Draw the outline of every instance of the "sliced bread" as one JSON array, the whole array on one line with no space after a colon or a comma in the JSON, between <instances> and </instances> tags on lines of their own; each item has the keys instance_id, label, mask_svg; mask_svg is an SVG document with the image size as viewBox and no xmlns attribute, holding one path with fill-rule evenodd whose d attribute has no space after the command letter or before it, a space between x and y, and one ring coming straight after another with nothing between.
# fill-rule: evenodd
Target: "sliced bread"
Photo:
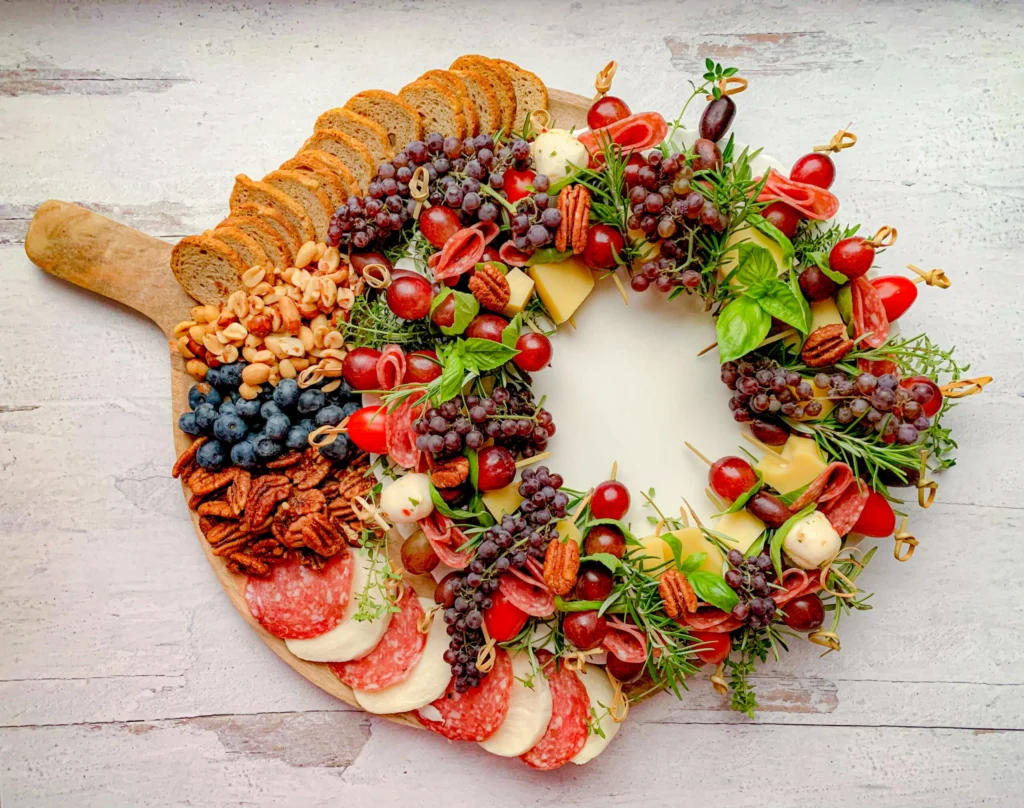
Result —
<instances>
[{"instance_id":1,"label":"sliced bread","mask_svg":"<svg viewBox=\"0 0 1024 808\"><path fill-rule=\"evenodd\" d=\"M239 277L247 268L237 252L219 239L205 235L184 237L172 250L171 261L172 271L178 281L188 294L203 304L220 305L233 292L244 287Z\"/></svg>"},{"instance_id":2,"label":"sliced bread","mask_svg":"<svg viewBox=\"0 0 1024 808\"><path fill-rule=\"evenodd\" d=\"M494 59L496 63L505 69L511 80L515 91L517 112L513 127L514 131L521 131L525 122L527 114L541 110L547 110L548 104L548 92L544 83L536 74L524 69L513 63L502 59Z\"/></svg>"},{"instance_id":3,"label":"sliced bread","mask_svg":"<svg viewBox=\"0 0 1024 808\"><path fill-rule=\"evenodd\" d=\"M502 112L494 89L491 80L483 73L477 70L454 70L449 72L461 78L473 103L479 119L479 132L486 134L494 134L502 127Z\"/></svg>"},{"instance_id":4,"label":"sliced bread","mask_svg":"<svg viewBox=\"0 0 1024 808\"><path fill-rule=\"evenodd\" d=\"M249 203L269 206L279 211L290 223L301 240L300 244L315 239L316 233L312 221L298 202L288 194L267 183L253 180L244 174L236 175L236 182L230 198L230 206L233 213L238 206Z\"/></svg>"},{"instance_id":5,"label":"sliced bread","mask_svg":"<svg viewBox=\"0 0 1024 808\"><path fill-rule=\"evenodd\" d=\"M269 260L271 266L281 268L291 266L293 255L285 239L271 223L256 215L245 215L239 214L230 216L219 224L218 228L229 227L236 228L250 236L258 242Z\"/></svg>"},{"instance_id":6,"label":"sliced bread","mask_svg":"<svg viewBox=\"0 0 1024 808\"><path fill-rule=\"evenodd\" d=\"M263 178L263 182L270 184L290 196L302 205L303 210L313 223L316 241L325 243L333 208L327 195L320 187L320 181L313 176L305 172L286 170L278 170L269 173Z\"/></svg>"},{"instance_id":7,"label":"sliced bread","mask_svg":"<svg viewBox=\"0 0 1024 808\"><path fill-rule=\"evenodd\" d=\"M462 107L462 100L456 92L435 81L425 80L418 80L407 85L400 90L399 97L417 110L422 120L423 132L427 134L437 132L445 136L453 136L461 139L467 136L466 119Z\"/></svg>"},{"instance_id":8,"label":"sliced bread","mask_svg":"<svg viewBox=\"0 0 1024 808\"><path fill-rule=\"evenodd\" d=\"M389 140L395 152L402 150L409 142L420 139L423 133L419 116L415 110L394 94L380 90L368 90L355 95L346 102L345 108L375 121L383 127L388 134Z\"/></svg>"},{"instance_id":9,"label":"sliced bread","mask_svg":"<svg viewBox=\"0 0 1024 808\"><path fill-rule=\"evenodd\" d=\"M244 203L232 208L231 217L240 216L256 218L279 234L285 246L286 252L289 266L303 243L304 243L295 227L285 215L277 209L266 205L254 203Z\"/></svg>"},{"instance_id":10,"label":"sliced bread","mask_svg":"<svg viewBox=\"0 0 1024 808\"><path fill-rule=\"evenodd\" d=\"M475 103L468 90L465 80L453 71L443 70L430 70L420 76L420 79L434 81L450 89L458 94L462 103L464 114L466 118L467 136L474 136L481 133L480 119Z\"/></svg>"},{"instance_id":11,"label":"sliced bread","mask_svg":"<svg viewBox=\"0 0 1024 808\"><path fill-rule=\"evenodd\" d=\"M510 77L505 69L494 60L478 55L468 54L458 58L452 64L450 69L457 70L477 70L485 75L490 79L498 100L502 113L502 128L506 136L512 132L514 123L517 117L515 89Z\"/></svg>"},{"instance_id":12,"label":"sliced bread","mask_svg":"<svg viewBox=\"0 0 1024 808\"><path fill-rule=\"evenodd\" d=\"M320 162L335 174L342 182L347 191L348 196L361 194L361 192L353 174L345 163L335 155L320 149L305 149L296 155L296 159L300 159L305 155Z\"/></svg>"},{"instance_id":13,"label":"sliced bread","mask_svg":"<svg viewBox=\"0 0 1024 808\"><path fill-rule=\"evenodd\" d=\"M317 150L301 152L280 166L281 170L293 170L308 173L320 182L320 187L329 198L332 208L335 209L346 201L351 192L346 182L325 163L317 157Z\"/></svg>"},{"instance_id":14,"label":"sliced bread","mask_svg":"<svg viewBox=\"0 0 1024 808\"><path fill-rule=\"evenodd\" d=\"M306 142L300 151L311 149L318 149L334 155L348 167L361 192L365 192L370 181L376 173L376 166L370 153L359 141L347 134L338 130L321 130L313 134Z\"/></svg>"},{"instance_id":15,"label":"sliced bread","mask_svg":"<svg viewBox=\"0 0 1024 808\"><path fill-rule=\"evenodd\" d=\"M242 259L246 267L259 266L266 268L271 267L271 261L257 240L239 228L229 225L227 226L219 226L213 230L207 231L205 235L213 236L234 249Z\"/></svg>"},{"instance_id":16,"label":"sliced bread","mask_svg":"<svg viewBox=\"0 0 1024 808\"><path fill-rule=\"evenodd\" d=\"M389 160L395 154L389 140L387 131L376 121L342 107L329 110L320 115L315 124L314 131L327 130L335 130L347 133L363 144L372 156L375 168L381 163Z\"/></svg>"}]
</instances>

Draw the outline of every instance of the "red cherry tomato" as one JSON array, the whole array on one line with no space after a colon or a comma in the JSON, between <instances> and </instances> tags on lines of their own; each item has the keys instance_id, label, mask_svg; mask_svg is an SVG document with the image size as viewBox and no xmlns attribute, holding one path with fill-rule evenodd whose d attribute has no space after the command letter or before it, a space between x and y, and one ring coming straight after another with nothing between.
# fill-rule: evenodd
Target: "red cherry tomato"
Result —
<instances>
[{"instance_id":1,"label":"red cherry tomato","mask_svg":"<svg viewBox=\"0 0 1024 808\"><path fill-rule=\"evenodd\" d=\"M509 202L514 203L524 198L530 194L534 179L536 175L534 171L530 170L519 170L512 168L505 170L502 176L503 180L502 188L507 192Z\"/></svg>"},{"instance_id":2,"label":"red cherry tomato","mask_svg":"<svg viewBox=\"0 0 1024 808\"><path fill-rule=\"evenodd\" d=\"M916 300L918 293L917 285L907 277L901 276L886 276L872 279L871 283L879 294L889 322L893 322L905 313Z\"/></svg>"},{"instance_id":3,"label":"red cherry tomato","mask_svg":"<svg viewBox=\"0 0 1024 808\"><path fill-rule=\"evenodd\" d=\"M875 254L875 248L863 237L851 237L840 241L834 246L829 255L829 268L842 274L851 280L863 276L871 268Z\"/></svg>"},{"instance_id":4,"label":"red cherry tomato","mask_svg":"<svg viewBox=\"0 0 1024 808\"><path fill-rule=\"evenodd\" d=\"M426 317L429 312L433 296L432 287L429 281L423 276L408 275L392 279L386 293L386 302L393 313L404 320L418 320Z\"/></svg>"},{"instance_id":5,"label":"red cherry tomato","mask_svg":"<svg viewBox=\"0 0 1024 808\"><path fill-rule=\"evenodd\" d=\"M424 237L431 245L439 249L443 247L447 240L462 227L458 213L454 210L443 205L435 205L422 211L418 221L419 228Z\"/></svg>"},{"instance_id":6,"label":"red cherry tomato","mask_svg":"<svg viewBox=\"0 0 1024 808\"><path fill-rule=\"evenodd\" d=\"M636 152L630 155L624 170L624 177L627 188L631 188L640 184L639 173L639 169L647 165L646 159Z\"/></svg>"},{"instance_id":7,"label":"red cherry tomato","mask_svg":"<svg viewBox=\"0 0 1024 808\"><path fill-rule=\"evenodd\" d=\"M480 491L489 491L501 489L512 483L516 473L515 458L509 450L500 446L491 445L481 448L478 453L478 487Z\"/></svg>"},{"instance_id":8,"label":"red cherry tomato","mask_svg":"<svg viewBox=\"0 0 1024 808\"><path fill-rule=\"evenodd\" d=\"M942 407L943 395L938 385L928 377L922 376L915 376L900 380L900 386L906 388L911 391L915 401L921 404L925 415L930 418L936 415ZM927 387L931 392L930 398L919 386L920 385Z\"/></svg>"},{"instance_id":9,"label":"red cherry tomato","mask_svg":"<svg viewBox=\"0 0 1024 808\"><path fill-rule=\"evenodd\" d=\"M815 152L803 156L796 161L790 173L790 179L795 182L800 182L827 189L833 184L835 177L835 164L827 154Z\"/></svg>"},{"instance_id":10,"label":"red cherry tomato","mask_svg":"<svg viewBox=\"0 0 1024 808\"><path fill-rule=\"evenodd\" d=\"M599 129L610 125L631 115L630 107L621 99L613 96L605 95L594 102L587 113L587 124L590 129Z\"/></svg>"},{"instance_id":11,"label":"red cherry tomato","mask_svg":"<svg viewBox=\"0 0 1024 808\"><path fill-rule=\"evenodd\" d=\"M440 327L450 327L454 324L455 310L455 295L448 295L437 307L431 316L432 323Z\"/></svg>"},{"instance_id":12,"label":"red cherry tomato","mask_svg":"<svg viewBox=\"0 0 1024 808\"><path fill-rule=\"evenodd\" d=\"M343 361L342 370L342 375L354 390L374 390L380 388L376 368L382 352L368 347L361 347L349 352Z\"/></svg>"},{"instance_id":13,"label":"red cherry tomato","mask_svg":"<svg viewBox=\"0 0 1024 808\"><path fill-rule=\"evenodd\" d=\"M364 407L358 410L349 417L346 425L349 438L357 447L367 452L379 454L387 454L388 448L385 433L386 407L382 405Z\"/></svg>"},{"instance_id":14,"label":"red cherry tomato","mask_svg":"<svg viewBox=\"0 0 1024 808\"><path fill-rule=\"evenodd\" d=\"M436 350L419 350L406 355L406 372L403 378L403 383L410 383L425 384L442 375L443 370L438 361Z\"/></svg>"},{"instance_id":15,"label":"red cherry tomato","mask_svg":"<svg viewBox=\"0 0 1024 808\"><path fill-rule=\"evenodd\" d=\"M625 246L623 235L616 228L602 224L595 224L588 229L586 243L583 254L583 259L587 266L593 269L611 269L618 265L617 256L621 256Z\"/></svg>"},{"instance_id":16,"label":"red cherry tomato","mask_svg":"<svg viewBox=\"0 0 1024 808\"><path fill-rule=\"evenodd\" d=\"M592 514L595 519L610 519L621 520L627 513L630 503L630 495L628 490L621 482L610 480L601 483L596 487L590 505Z\"/></svg>"},{"instance_id":17,"label":"red cherry tomato","mask_svg":"<svg viewBox=\"0 0 1024 808\"><path fill-rule=\"evenodd\" d=\"M874 538L884 538L892 535L895 529L896 517L890 504L882 495L871 490L862 513L853 527L852 531Z\"/></svg>"},{"instance_id":18,"label":"red cherry tomato","mask_svg":"<svg viewBox=\"0 0 1024 808\"><path fill-rule=\"evenodd\" d=\"M731 502L734 501L756 484L757 477L750 463L738 456L726 456L713 463L709 471L708 477L710 486L715 493Z\"/></svg>"},{"instance_id":19,"label":"red cherry tomato","mask_svg":"<svg viewBox=\"0 0 1024 808\"><path fill-rule=\"evenodd\" d=\"M527 332L520 335L516 343L516 349L520 352L513 360L518 367L527 372L535 372L541 370L549 364L552 354L552 348L550 340L542 334L531 332Z\"/></svg>"},{"instance_id":20,"label":"red cherry tomato","mask_svg":"<svg viewBox=\"0 0 1024 808\"><path fill-rule=\"evenodd\" d=\"M764 218L789 238L793 237L800 223L802 217L797 210L782 202L775 202L766 207L762 214Z\"/></svg>"},{"instance_id":21,"label":"red cherry tomato","mask_svg":"<svg viewBox=\"0 0 1024 808\"><path fill-rule=\"evenodd\" d=\"M492 314L481 314L474 318L466 329L465 336L469 338L485 339L501 343L501 332L510 324L505 318Z\"/></svg>"},{"instance_id":22,"label":"red cherry tomato","mask_svg":"<svg viewBox=\"0 0 1024 808\"><path fill-rule=\"evenodd\" d=\"M491 596L492 606L484 612L484 620L489 636L498 642L506 642L518 635L527 621L528 615L510 602L502 590L498 589Z\"/></svg>"},{"instance_id":23,"label":"red cherry tomato","mask_svg":"<svg viewBox=\"0 0 1024 808\"><path fill-rule=\"evenodd\" d=\"M731 642L730 635L725 632L708 632L690 631L691 636L705 646L696 655L703 663L716 665L725 661L731 650Z\"/></svg>"}]
</instances>

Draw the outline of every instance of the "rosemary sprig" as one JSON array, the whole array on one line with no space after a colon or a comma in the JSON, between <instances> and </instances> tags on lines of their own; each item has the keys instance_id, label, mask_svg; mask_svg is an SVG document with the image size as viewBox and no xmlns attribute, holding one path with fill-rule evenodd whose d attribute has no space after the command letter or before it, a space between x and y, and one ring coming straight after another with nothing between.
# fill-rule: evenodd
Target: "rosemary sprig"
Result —
<instances>
[{"instance_id":1,"label":"rosemary sprig","mask_svg":"<svg viewBox=\"0 0 1024 808\"><path fill-rule=\"evenodd\" d=\"M792 240L794 251L794 261L797 265L806 266L814 262L812 255L816 253L823 253L827 255L838 242L854 235L859 231L860 225L848 226L837 224L828 227L822 222L811 220L803 220L797 230Z\"/></svg>"},{"instance_id":2,"label":"rosemary sprig","mask_svg":"<svg viewBox=\"0 0 1024 808\"><path fill-rule=\"evenodd\" d=\"M436 342L443 342L449 339L442 335L432 333L426 321L406 321L396 316L390 309L383 298L379 296L371 298L365 295L355 297L348 321L339 318L337 326L346 343L350 343L357 347L369 347L378 349L390 343L411 349L433 347Z\"/></svg>"}]
</instances>

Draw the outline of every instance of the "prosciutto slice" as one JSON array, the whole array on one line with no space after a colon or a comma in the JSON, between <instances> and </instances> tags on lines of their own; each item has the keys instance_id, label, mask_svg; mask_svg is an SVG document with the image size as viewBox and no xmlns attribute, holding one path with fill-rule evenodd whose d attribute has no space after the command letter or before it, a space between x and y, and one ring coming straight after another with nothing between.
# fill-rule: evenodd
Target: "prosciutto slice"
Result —
<instances>
[{"instance_id":1,"label":"prosciutto slice","mask_svg":"<svg viewBox=\"0 0 1024 808\"><path fill-rule=\"evenodd\" d=\"M445 243L441 251L430 256L427 264L433 269L435 281L444 282L457 278L475 267L481 260L487 245L498 235L499 227L493 222L479 222L470 227L464 228L453 234Z\"/></svg>"},{"instance_id":2,"label":"prosciutto slice","mask_svg":"<svg viewBox=\"0 0 1024 808\"><path fill-rule=\"evenodd\" d=\"M579 134L577 138L587 149L591 156L590 165L594 166L603 160L603 150L609 140L619 146L623 152L642 151L653 148L661 143L668 134L668 126L663 116L656 112L644 112L631 115L607 126Z\"/></svg>"},{"instance_id":3,"label":"prosciutto slice","mask_svg":"<svg viewBox=\"0 0 1024 808\"><path fill-rule=\"evenodd\" d=\"M695 613L683 612L676 619L679 623L697 631L720 633L730 633L743 625L742 621L716 607L705 604L701 604Z\"/></svg>"},{"instance_id":4,"label":"prosciutto slice","mask_svg":"<svg viewBox=\"0 0 1024 808\"><path fill-rule=\"evenodd\" d=\"M518 569L510 567L507 573L502 576L499 581L499 587L511 603L522 611L531 616L542 618L550 617L555 611L554 595L548 586L542 581Z\"/></svg>"},{"instance_id":5,"label":"prosciutto slice","mask_svg":"<svg viewBox=\"0 0 1024 808\"><path fill-rule=\"evenodd\" d=\"M821 588L819 576L812 576L802 569L791 568L784 571L781 582L784 589L774 591L771 597L780 608L790 601L800 597L818 592Z\"/></svg>"},{"instance_id":6,"label":"prosciutto slice","mask_svg":"<svg viewBox=\"0 0 1024 808\"><path fill-rule=\"evenodd\" d=\"M414 404L411 396L393 410L385 415L385 438L388 449L388 455L398 464L404 468L418 470L424 454L416 448L416 434L412 427L413 421L417 418L422 407L418 401Z\"/></svg>"},{"instance_id":7,"label":"prosciutto slice","mask_svg":"<svg viewBox=\"0 0 1024 808\"><path fill-rule=\"evenodd\" d=\"M510 241L502 245L499 251L499 255L503 263L512 267L525 267L529 261L530 255L520 250Z\"/></svg>"},{"instance_id":8,"label":"prosciutto slice","mask_svg":"<svg viewBox=\"0 0 1024 808\"><path fill-rule=\"evenodd\" d=\"M848 465L840 462L834 462L829 464L794 502L791 507L792 512L800 511L812 502L821 505L836 499L856 478Z\"/></svg>"}]
</instances>

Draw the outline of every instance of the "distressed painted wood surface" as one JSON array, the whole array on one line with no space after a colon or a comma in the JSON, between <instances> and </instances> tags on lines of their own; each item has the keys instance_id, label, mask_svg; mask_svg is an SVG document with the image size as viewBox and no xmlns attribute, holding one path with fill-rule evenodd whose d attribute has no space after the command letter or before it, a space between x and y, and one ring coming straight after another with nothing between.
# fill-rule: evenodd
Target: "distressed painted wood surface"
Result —
<instances>
[{"instance_id":1,"label":"distressed painted wood surface","mask_svg":"<svg viewBox=\"0 0 1024 808\"><path fill-rule=\"evenodd\" d=\"M642 799L717 805L1014 806L1024 802L1024 702L1022 585L1013 562L1024 524L1021 476L1024 308L1019 297L1024 135L1024 13L1016 3L831 3L516 2L498 5L443 2L242 5L6 3L0 10L0 271L6 293L0 306L0 781L4 806L432 804L634 804ZM543 775L356 712L308 684L268 652L223 596L194 539L179 488L168 474L173 457L165 339L143 317L44 275L29 263L20 244L35 206L49 197L69 199L169 241L220 220L235 172L266 172L304 136L318 113L371 84L391 89L467 50L501 50L558 86L585 92L607 58L620 61L615 89L636 108L677 109L705 55L739 65L753 83L739 107L742 121L764 121L759 142L786 162L852 119L861 142L841 157L838 187L847 219L900 227L900 245L886 256L886 270L910 262L941 266L955 279L953 291L933 294L901 320L905 332L923 328L998 380L950 418L962 446L959 465L943 478L938 504L914 523L923 544L911 564L898 566L884 551L868 574L876 608L843 627L843 651L819 661L812 647L799 647L758 679L764 709L755 723L734 716L699 679L681 703L665 695L635 710L609 753L593 766ZM618 407L640 406L644 391L632 391ZM629 423L618 422L617 440L629 440ZM588 395L608 395L597 378Z\"/></svg>"}]
</instances>

